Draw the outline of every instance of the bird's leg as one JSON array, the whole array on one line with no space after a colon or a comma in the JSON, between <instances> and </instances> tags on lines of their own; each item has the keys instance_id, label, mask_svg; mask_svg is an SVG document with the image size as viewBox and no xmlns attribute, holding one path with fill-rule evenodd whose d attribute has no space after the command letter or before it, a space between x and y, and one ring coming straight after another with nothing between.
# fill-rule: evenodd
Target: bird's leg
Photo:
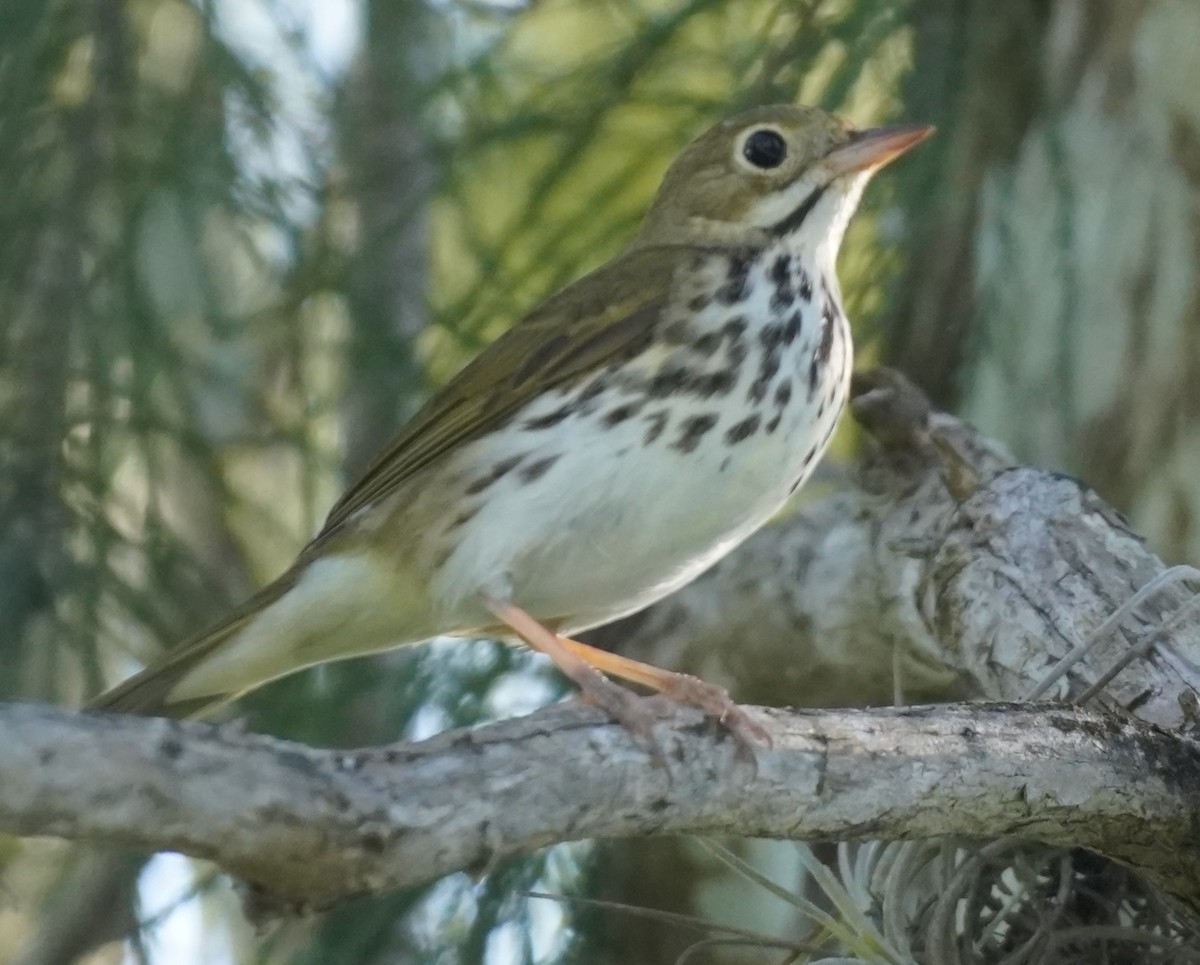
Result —
<instances>
[{"instance_id":1,"label":"bird's leg","mask_svg":"<svg viewBox=\"0 0 1200 965\"><path fill-rule=\"evenodd\" d=\"M562 672L577 685L587 701L609 713L614 719L638 736L649 738L657 715L636 695L611 681L585 658L573 652L566 644L575 642L561 638L525 611L514 604L488 596L485 600L486 605L499 620L514 631L530 648L548 656Z\"/></svg>"},{"instance_id":2,"label":"bird's leg","mask_svg":"<svg viewBox=\"0 0 1200 965\"><path fill-rule=\"evenodd\" d=\"M770 734L731 699L726 689L706 682L695 676L667 670L626 657L568 638L559 636L558 641L568 654L600 671L651 689L674 701L696 707L715 717L745 743L771 744Z\"/></svg>"},{"instance_id":3,"label":"bird's leg","mask_svg":"<svg viewBox=\"0 0 1200 965\"><path fill-rule=\"evenodd\" d=\"M644 686L680 703L696 707L713 716L726 726L746 749L752 750L755 745L771 745L770 734L733 702L724 688L709 684L693 676L666 670L603 650L556 634L514 603L486 597L487 605L494 615L525 641L531 648L549 656L564 674L578 685L586 699L605 710L630 730L638 734L647 735L655 717L637 696L608 680L604 673Z\"/></svg>"}]
</instances>

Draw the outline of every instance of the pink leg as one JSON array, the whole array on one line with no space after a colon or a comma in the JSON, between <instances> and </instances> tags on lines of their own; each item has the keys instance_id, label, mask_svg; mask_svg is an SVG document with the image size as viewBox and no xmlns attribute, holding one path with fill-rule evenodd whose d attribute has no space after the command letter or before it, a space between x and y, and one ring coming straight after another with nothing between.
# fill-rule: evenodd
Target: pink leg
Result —
<instances>
[{"instance_id":1,"label":"pink leg","mask_svg":"<svg viewBox=\"0 0 1200 965\"><path fill-rule=\"evenodd\" d=\"M697 707L721 721L745 747L752 749L757 744L771 745L769 733L732 701L726 690L689 675L668 671L555 634L522 609L511 603L490 599L486 602L497 618L507 625L533 649L550 657L563 673L579 686L585 698L605 710L634 733L647 734L655 716L639 697L606 679L605 673L652 689L677 702Z\"/></svg>"}]
</instances>

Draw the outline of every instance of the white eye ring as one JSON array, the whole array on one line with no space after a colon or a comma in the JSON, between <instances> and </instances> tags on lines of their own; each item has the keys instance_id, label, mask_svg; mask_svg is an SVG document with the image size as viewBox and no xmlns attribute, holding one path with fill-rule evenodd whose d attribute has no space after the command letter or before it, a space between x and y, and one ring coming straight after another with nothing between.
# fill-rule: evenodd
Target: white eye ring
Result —
<instances>
[{"instance_id":1,"label":"white eye ring","mask_svg":"<svg viewBox=\"0 0 1200 965\"><path fill-rule=\"evenodd\" d=\"M751 131L741 140L736 156L738 162L757 173L761 173L773 170L782 165L788 156L788 146L786 138L778 129L770 126L762 126Z\"/></svg>"}]
</instances>

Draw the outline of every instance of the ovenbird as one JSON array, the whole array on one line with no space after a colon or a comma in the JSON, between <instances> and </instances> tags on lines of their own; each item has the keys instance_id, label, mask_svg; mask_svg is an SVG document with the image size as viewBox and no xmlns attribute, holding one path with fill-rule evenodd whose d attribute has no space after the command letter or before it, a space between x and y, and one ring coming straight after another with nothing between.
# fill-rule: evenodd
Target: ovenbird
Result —
<instances>
[{"instance_id":1,"label":"ovenbird","mask_svg":"<svg viewBox=\"0 0 1200 965\"><path fill-rule=\"evenodd\" d=\"M747 737L759 731L719 687L580 644L564 636L634 612L689 582L765 523L808 476L827 445L848 394L853 350L834 265L843 234L870 175L932 132L923 126L858 130L818 108L776 106L752 110L720 123L690 143L671 166L637 236L622 254L543 302L475 359L433 397L332 509L324 526L288 571L212 628L93 702L94 707L150 714L193 714L302 667L413 643L441 634L518 638L551 656L591 699L628 724L638 725L640 699L603 676L602 671L701 706Z\"/></svg>"}]
</instances>

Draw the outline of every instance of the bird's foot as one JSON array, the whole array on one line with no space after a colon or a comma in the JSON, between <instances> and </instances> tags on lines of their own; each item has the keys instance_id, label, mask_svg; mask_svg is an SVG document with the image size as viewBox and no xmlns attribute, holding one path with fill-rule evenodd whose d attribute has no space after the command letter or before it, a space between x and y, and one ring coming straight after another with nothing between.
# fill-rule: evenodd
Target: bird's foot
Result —
<instances>
[{"instance_id":1,"label":"bird's foot","mask_svg":"<svg viewBox=\"0 0 1200 965\"><path fill-rule=\"evenodd\" d=\"M725 688L708 683L692 675L663 671L663 676L659 680L659 692L665 697L676 702L695 707L714 717L729 730L745 750L753 752L756 747L773 745L770 733L760 723L734 702Z\"/></svg>"},{"instance_id":2,"label":"bird's foot","mask_svg":"<svg viewBox=\"0 0 1200 965\"><path fill-rule=\"evenodd\" d=\"M769 732L731 699L726 689L706 682L692 675L670 671L563 637L557 637L562 646L598 670L652 689L668 700L697 708L714 717L729 730L738 742L740 749L752 756L757 747L771 746L772 742Z\"/></svg>"},{"instance_id":3,"label":"bird's foot","mask_svg":"<svg viewBox=\"0 0 1200 965\"><path fill-rule=\"evenodd\" d=\"M648 745L656 761L662 764L663 758L653 732L656 721L662 716L651 699L639 695L621 685L614 682L595 669L588 667L587 672L571 678L580 690L580 698L584 703L602 710L633 735Z\"/></svg>"},{"instance_id":4,"label":"bird's foot","mask_svg":"<svg viewBox=\"0 0 1200 965\"><path fill-rule=\"evenodd\" d=\"M753 757L756 748L772 744L768 731L734 702L724 688L707 683L694 676L673 672L557 635L519 607L504 601L489 598L486 602L494 614L533 648L551 657L560 670L578 685L586 701L605 710L616 720L637 736L649 739L658 714L653 701L636 695L608 679L607 674L650 688L670 700L697 708L715 717L735 738L741 751Z\"/></svg>"}]
</instances>

